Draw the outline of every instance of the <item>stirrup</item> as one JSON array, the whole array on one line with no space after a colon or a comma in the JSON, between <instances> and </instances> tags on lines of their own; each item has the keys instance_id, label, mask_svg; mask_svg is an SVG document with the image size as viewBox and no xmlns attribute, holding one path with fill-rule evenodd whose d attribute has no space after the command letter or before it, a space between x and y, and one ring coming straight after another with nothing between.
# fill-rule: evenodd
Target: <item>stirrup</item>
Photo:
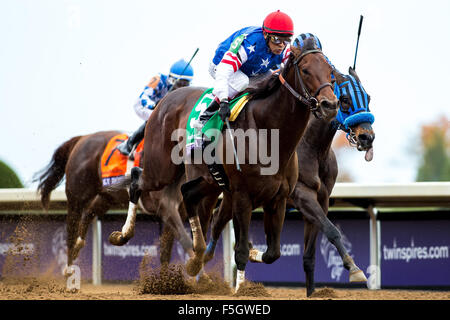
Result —
<instances>
[{"instance_id":1,"label":"stirrup","mask_svg":"<svg viewBox=\"0 0 450 320\"><path fill-rule=\"evenodd\" d=\"M130 153L128 157L130 161L134 161L135 159L135 153L137 152L135 152L137 148L138 145L133 145L131 149Z\"/></svg>"}]
</instances>

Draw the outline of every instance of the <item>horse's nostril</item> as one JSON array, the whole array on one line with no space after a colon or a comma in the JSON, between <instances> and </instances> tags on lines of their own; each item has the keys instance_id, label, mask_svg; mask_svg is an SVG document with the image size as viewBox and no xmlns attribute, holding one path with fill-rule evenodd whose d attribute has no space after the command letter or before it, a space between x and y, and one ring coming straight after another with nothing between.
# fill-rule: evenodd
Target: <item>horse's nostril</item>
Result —
<instances>
[{"instance_id":1,"label":"horse's nostril","mask_svg":"<svg viewBox=\"0 0 450 320\"><path fill-rule=\"evenodd\" d=\"M373 140L373 136L367 133L362 133L358 135L358 139L362 142L364 142L371 143Z\"/></svg>"},{"instance_id":2,"label":"horse's nostril","mask_svg":"<svg viewBox=\"0 0 450 320\"><path fill-rule=\"evenodd\" d=\"M359 139L362 140L368 140L368 135L365 133L363 133L359 135Z\"/></svg>"},{"instance_id":3,"label":"horse's nostril","mask_svg":"<svg viewBox=\"0 0 450 320\"><path fill-rule=\"evenodd\" d=\"M331 109L337 109L337 102L331 101L327 99L323 99L325 100L322 100L320 104L322 108Z\"/></svg>"}]
</instances>

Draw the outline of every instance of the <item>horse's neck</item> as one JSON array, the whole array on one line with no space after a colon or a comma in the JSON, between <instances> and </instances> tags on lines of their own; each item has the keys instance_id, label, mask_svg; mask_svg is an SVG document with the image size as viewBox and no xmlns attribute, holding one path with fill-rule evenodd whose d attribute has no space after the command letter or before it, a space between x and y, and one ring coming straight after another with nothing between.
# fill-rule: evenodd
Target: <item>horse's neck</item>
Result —
<instances>
[{"instance_id":1,"label":"horse's neck","mask_svg":"<svg viewBox=\"0 0 450 320\"><path fill-rule=\"evenodd\" d=\"M305 131L309 118L310 111L308 107L300 103L284 86L280 86L275 92L264 100L264 103L260 103L254 111L254 118L257 129L279 130L279 145L280 167L287 163L295 151L296 147ZM287 80L289 83L294 84L293 80Z\"/></svg>"},{"instance_id":2,"label":"horse's neck","mask_svg":"<svg viewBox=\"0 0 450 320\"><path fill-rule=\"evenodd\" d=\"M331 123L322 119L318 119L313 116L311 116L305 133L302 139L302 143L307 143L312 147L320 154L326 154L330 150L332 142L337 130Z\"/></svg>"}]
</instances>

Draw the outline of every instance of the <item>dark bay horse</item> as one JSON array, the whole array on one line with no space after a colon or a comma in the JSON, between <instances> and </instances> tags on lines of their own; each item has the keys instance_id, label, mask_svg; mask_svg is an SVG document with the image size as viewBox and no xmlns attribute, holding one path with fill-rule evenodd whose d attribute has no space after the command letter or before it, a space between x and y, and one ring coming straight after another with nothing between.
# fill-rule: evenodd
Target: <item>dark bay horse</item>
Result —
<instances>
[{"instance_id":1,"label":"dark bay horse","mask_svg":"<svg viewBox=\"0 0 450 320\"><path fill-rule=\"evenodd\" d=\"M102 217L112 206L121 206L126 207L129 201L129 196L126 188L114 190L103 187L100 164L103 152L109 141L115 136L124 132L114 131L101 131L91 134L74 137L63 143L56 149L48 166L35 175L35 181L39 181L38 188L44 209L48 209L51 192L63 182L64 176L66 181L65 188L68 207L66 223L67 237L67 266L63 272L67 277L72 272L70 267L78 256L80 251L84 246L88 228L95 216ZM160 215L163 225L162 235L169 243L177 237L186 250L192 248L192 242L185 230L180 217L186 217L182 201L182 197L179 191L174 193L172 189L168 188L153 193L147 197L145 205L141 204L141 208L145 208L143 213ZM160 256L161 263L168 262L171 254L163 249ZM169 200L178 198L175 202Z\"/></svg>"},{"instance_id":2,"label":"dark bay horse","mask_svg":"<svg viewBox=\"0 0 450 320\"><path fill-rule=\"evenodd\" d=\"M218 197L222 191L229 197L235 226L235 234L237 243L235 259L240 277L237 287L245 280L244 272L249 256L248 233L251 211L262 205L265 209L265 230L269 245L262 257L263 262L272 263L280 256L280 235L283 224L287 198L295 186L297 174L297 161L295 150L309 120L311 108L317 108L328 122L336 115L337 100L333 92L331 81L331 68L320 50L311 42L302 49L292 48L291 56L279 76L272 77L260 89L250 92L253 96L234 122L231 129L238 128L257 132L264 128L269 134L268 140L262 141L270 151L275 144L279 147L273 155L278 163L278 171L268 175L261 174L268 165L259 160L256 164L251 163L249 146L245 146L245 157L240 159L241 171L236 170L236 163L224 163L223 169L229 182L229 190L225 191L215 182L205 164L194 164L189 161L178 163L173 162L173 151L179 143L184 144L183 136L173 139L173 131L185 128L189 115L195 103L205 90L204 88L183 88L166 96L160 103L159 107L151 116L147 124L145 136L143 171L133 168L130 190L130 201L135 205L138 199L175 182L185 171L187 182L182 187L183 199L192 230L194 254L187 263L186 268L189 275L196 275L203 265L203 254L206 248L204 237L209 222L202 224L199 217L210 217ZM216 154L228 159L229 150L224 142L229 132L224 132L220 135ZM119 232L115 232L115 241L120 244L128 240ZM273 142L272 136L278 138Z\"/></svg>"},{"instance_id":3,"label":"dark bay horse","mask_svg":"<svg viewBox=\"0 0 450 320\"><path fill-rule=\"evenodd\" d=\"M288 201L288 206L295 208L301 212L305 221L304 232L304 246L303 265L306 277L307 296L311 296L314 291L314 274L316 241L319 230L323 232L331 243L336 247L343 261L344 266L350 273L349 277L351 282L367 282L365 275L356 265L343 245L340 232L327 217L330 197L335 184L338 172L338 167L335 154L331 147L334 136L339 129L349 133L351 142L361 151L369 153L366 157L367 162L371 160L372 145L375 135L372 127L373 117L370 113L369 107L370 97L365 91L355 71L350 68L348 76L336 72L335 94L339 99L339 111L337 117L331 123L322 119L311 118L305 133L297 146L298 164L298 178L295 188ZM205 256L205 262L211 260L214 254L215 246L225 225L232 219L232 212L228 198L225 194L218 212L213 216L211 236ZM256 249L251 249L250 257L255 257L259 254ZM261 262L253 258L252 261Z\"/></svg>"}]
</instances>

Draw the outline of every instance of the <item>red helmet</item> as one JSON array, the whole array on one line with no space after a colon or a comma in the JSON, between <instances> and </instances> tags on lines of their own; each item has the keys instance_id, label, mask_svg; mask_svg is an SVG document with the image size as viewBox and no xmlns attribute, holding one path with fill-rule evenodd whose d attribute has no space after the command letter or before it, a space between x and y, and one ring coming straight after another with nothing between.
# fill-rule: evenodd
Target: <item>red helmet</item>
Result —
<instances>
[{"instance_id":1,"label":"red helmet","mask_svg":"<svg viewBox=\"0 0 450 320\"><path fill-rule=\"evenodd\" d=\"M263 25L263 30L267 33L272 33L289 35L293 36L294 32L293 22L291 18L286 14L278 10L275 12L270 13L264 20Z\"/></svg>"}]
</instances>

